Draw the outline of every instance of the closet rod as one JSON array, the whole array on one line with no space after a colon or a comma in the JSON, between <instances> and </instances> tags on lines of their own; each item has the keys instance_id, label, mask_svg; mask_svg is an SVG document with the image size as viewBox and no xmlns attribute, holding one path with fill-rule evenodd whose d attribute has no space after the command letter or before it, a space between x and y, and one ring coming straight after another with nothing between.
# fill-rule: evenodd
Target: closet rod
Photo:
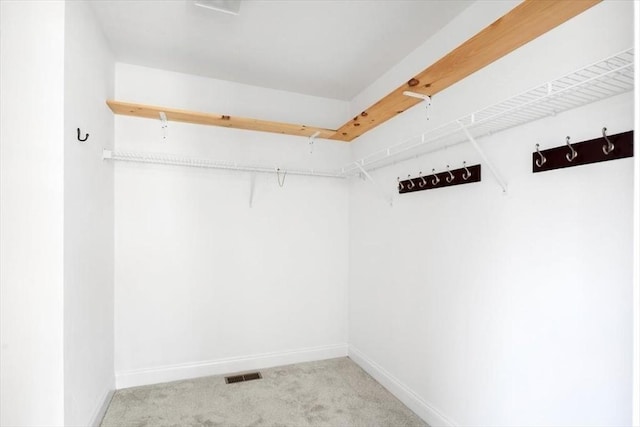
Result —
<instances>
[{"instance_id":1,"label":"closet rod","mask_svg":"<svg viewBox=\"0 0 640 427\"><path fill-rule=\"evenodd\" d=\"M206 159L191 158L185 157L178 157L168 154L121 151L114 151L103 149L103 160L124 161L129 162L191 167L246 172L272 174L285 173L288 175L311 176L316 177L345 179L346 177L340 173L336 172L298 169L278 168L271 168L263 166L242 165L231 162L223 162Z\"/></svg>"}]
</instances>

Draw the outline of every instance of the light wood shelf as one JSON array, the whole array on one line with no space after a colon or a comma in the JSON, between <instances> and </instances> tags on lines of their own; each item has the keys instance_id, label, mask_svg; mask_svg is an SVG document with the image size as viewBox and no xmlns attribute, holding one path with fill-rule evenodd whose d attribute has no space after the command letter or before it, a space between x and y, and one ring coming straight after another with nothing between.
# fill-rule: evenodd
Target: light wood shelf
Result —
<instances>
[{"instance_id":1,"label":"light wood shelf","mask_svg":"<svg viewBox=\"0 0 640 427\"><path fill-rule=\"evenodd\" d=\"M218 126L230 128L274 133L310 137L318 132L317 138L330 138L337 131L333 130L303 125L284 123L225 115L182 110L173 108L141 104L111 100L107 100L107 104L115 114L125 115L160 120L160 113L164 113L168 121L183 122L204 125Z\"/></svg>"},{"instance_id":2,"label":"light wood shelf","mask_svg":"<svg viewBox=\"0 0 640 427\"><path fill-rule=\"evenodd\" d=\"M422 100L404 95L403 91L410 91L430 96L434 95L545 33L600 2L601 0L526 0L439 60L378 101L369 108L340 127L331 139L345 141L351 141L417 104Z\"/></svg>"}]
</instances>

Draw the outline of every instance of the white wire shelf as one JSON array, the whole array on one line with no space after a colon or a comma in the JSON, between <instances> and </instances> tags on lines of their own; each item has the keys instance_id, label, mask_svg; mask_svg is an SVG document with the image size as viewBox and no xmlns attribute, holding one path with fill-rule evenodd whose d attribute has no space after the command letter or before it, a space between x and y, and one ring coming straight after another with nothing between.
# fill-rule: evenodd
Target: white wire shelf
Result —
<instances>
[{"instance_id":1,"label":"white wire shelf","mask_svg":"<svg viewBox=\"0 0 640 427\"><path fill-rule=\"evenodd\" d=\"M150 153L123 151L113 151L104 149L103 152L103 159L140 163L178 166L247 172L271 174L279 174L294 175L344 179L347 177L337 171L323 171L269 167L253 165L242 165L232 162L225 162L199 158L179 157L170 154Z\"/></svg>"},{"instance_id":2,"label":"white wire shelf","mask_svg":"<svg viewBox=\"0 0 640 427\"><path fill-rule=\"evenodd\" d=\"M470 114L436 128L427 131L384 149L370 154L343 167L341 172L346 176L352 176L361 173L363 169L371 171L455 145L469 140L462 128L467 129L473 137L480 138L504 130L633 90L634 86L634 52L631 48L560 78L535 87L509 99Z\"/></svg>"},{"instance_id":3,"label":"white wire shelf","mask_svg":"<svg viewBox=\"0 0 640 427\"><path fill-rule=\"evenodd\" d=\"M346 178L385 167L467 141L474 138L480 138L504 130L633 90L634 86L634 52L631 48L560 78L537 86L516 96L415 136L351 162L339 170L288 169L258 165L241 165L236 163L197 158L179 157L170 154L148 153L104 150L103 159L133 162L273 174L284 173L295 175L334 178Z\"/></svg>"}]
</instances>

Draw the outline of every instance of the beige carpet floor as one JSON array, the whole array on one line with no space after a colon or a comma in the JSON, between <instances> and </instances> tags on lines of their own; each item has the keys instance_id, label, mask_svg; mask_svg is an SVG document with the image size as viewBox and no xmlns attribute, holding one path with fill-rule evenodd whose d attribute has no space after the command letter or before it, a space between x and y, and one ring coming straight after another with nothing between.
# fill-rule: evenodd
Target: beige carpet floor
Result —
<instances>
[{"instance_id":1,"label":"beige carpet floor","mask_svg":"<svg viewBox=\"0 0 640 427\"><path fill-rule=\"evenodd\" d=\"M358 366L348 358L334 359L260 370L263 379L225 385L224 376L214 376L120 390L116 392L102 422L102 427L121 426L155 427L160 426L226 426L361 426L374 427L427 426L424 422Z\"/></svg>"}]
</instances>

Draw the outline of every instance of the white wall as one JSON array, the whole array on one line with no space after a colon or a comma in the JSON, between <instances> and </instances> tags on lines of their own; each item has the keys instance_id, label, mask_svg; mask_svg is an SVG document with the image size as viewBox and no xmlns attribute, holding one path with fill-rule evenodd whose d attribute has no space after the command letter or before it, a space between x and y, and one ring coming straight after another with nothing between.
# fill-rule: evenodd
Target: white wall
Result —
<instances>
[{"instance_id":1,"label":"white wall","mask_svg":"<svg viewBox=\"0 0 640 427\"><path fill-rule=\"evenodd\" d=\"M118 100L142 103L141 98L148 104L213 113L275 121L303 124L317 127L336 128L343 124L349 114L349 103L335 99L323 98L242 84L221 80L171 72L152 68L121 64L122 73L126 72L127 78L118 82Z\"/></svg>"},{"instance_id":2,"label":"white wall","mask_svg":"<svg viewBox=\"0 0 640 427\"><path fill-rule=\"evenodd\" d=\"M634 199L634 313L634 330L633 371L633 416L632 421L633 425L640 425L640 145L636 136L634 150L634 180L635 184ZM635 40L640 40L640 2L634 2L634 24ZM635 112L640 111L640 88L636 84L635 91ZM640 57L635 56L635 82L640 81ZM640 129L640 115L635 113L635 120L634 129Z\"/></svg>"},{"instance_id":3,"label":"white wall","mask_svg":"<svg viewBox=\"0 0 640 427\"><path fill-rule=\"evenodd\" d=\"M0 6L0 58L1 186L0 229L1 237L0 310L1 314L0 401L0 424L9 426L60 425L64 423L63 383L63 189L63 158L64 3L55 1L45 2L21 2L1 1Z\"/></svg>"},{"instance_id":4,"label":"white wall","mask_svg":"<svg viewBox=\"0 0 640 427\"><path fill-rule=\"evenodd\" d=\"M113 218L113 164L102 161L102 148L113 148L114 115L105 104L104 100L113 97L115 66L111 53L88 4L82 1L72 1L65 4L65 100L64 183L65 187L64 247L65 391L65 425L89 425L101 416L100 412L111 391L115 389L114 370L113 266L114 251ZM77 141L77 128L90 135L86 144Z\"/></svg>"},{"instance_id":5,"label":"white wall","mask_svg":"<svg viewBox=\"0 0 640 427\"><path fill-rule=\"evenodd\" d=\"M287 176L281 189L273 175L256 176L253 202L250 208L250 174L166 166L117 163L115 167L115 273L116 375L118 387L273 365L346 354L346 328L348 253L348 182L332 179ZM285 168L328 168L349 160L348 145L318 140L311 155L305 138L176 123L169 123L167 143L161 140L160 121L118 116L116 120L116 148L120 150L166 152L212 159ZM213 80L122 64L116 66L116 99L224 113L234 110L237 115L264 117L260 111L270 111L275 120L306 122L322 126L336 120L336 107L346 111L346 103L261 89Z\"/></svg>"},{"instance_id":6,"label":"white wall","mask_svg":"<svg viewBox=\"0 0 640 427\"><path fill-rule=\"evenodd\" d=\"M402 196L391 209L379 200L365 183L289 176L281 189L273 176L256 176L251 207L248 174L133 164L114 165L98 160L100 148L110 146L113 119L102 103L114 91L110 54L84 2L0 2L1 178L1 425L86 424L93 421L113 384L113 362L119 387L341 355L348 340L351 354L432 424L629 424L631 414L631 199L632 159L532 175L528 170L534 143L557 146L568 133L576 140L592 138L605 123L612 133L632 128L632 98L625 95L494 136L481 142L510 184L505 197L487 173L480 184ZM335 128L388 90L406 70L423 69L439 51L431 49L490 22L514 4L479 2L349 104L345 103L121 64L117 65L116 99ZM605 2L435 97L431 127L631 45L630 2ZM423 111L415 108L349 145L318 141L311 156L306 139L172 123L163 144L158 121L121 117L115 119L116 146L122 150L157 151L283 167L327 168L348 162L351 151L357 157L424 129ZM393 189L396 175L478 158L466 145L374 173L379 182ZM91 134L88 145L75 143L75 127ZM112 262L115 266L115 306L110 286ZM111 222L115 221L115 247L111 246Z\"/></svg>"},{"instance_id":7,"label":"white wall","mask_svg":"<svg viewBox=\"0 0 640 427\"><path fill-rule=\"evenodd\" d=\"M633 95L627 94L482 139L480 143L508 182L509 192L505 197L485 166L481 183L398 196L392 209L381 201L364 181L353 181L350 196L350 264L349 331L350 355L386 384L431 424L488 425L627 425L631 423L632 287L632 218L633 158L531 175L531 153L539 142L543 148L561 145L568 134L576 141L597 137L603 125L612 133L633 129ZM435 97L430 126L436 126L633 45L630 2L604 2ZM394 189L396 177L466 162L476 164L480 158L467 144L374 172L374 178L385 187ZM425 129L424 109L416 108L361 137L353 147L357 157ZM464 12L482 14L482 1ZM454 31L461 21L454 21L446 31Z\"/></svg>"},{"instance_id":8,"label":"white wall","mask_svg":"<svg viewBox=\"0 0 640 427\"><path fill-rule=\"evenodd\" d=\"M356 115L365 110L386 95L408 81L410 76L416 75L479 32L518 5L521 1L515 0L484 0L474 3L463 11L440 30L391 68L368 87L352 99L350 106L350 116Z\"/></svg>"}]
</instances>

